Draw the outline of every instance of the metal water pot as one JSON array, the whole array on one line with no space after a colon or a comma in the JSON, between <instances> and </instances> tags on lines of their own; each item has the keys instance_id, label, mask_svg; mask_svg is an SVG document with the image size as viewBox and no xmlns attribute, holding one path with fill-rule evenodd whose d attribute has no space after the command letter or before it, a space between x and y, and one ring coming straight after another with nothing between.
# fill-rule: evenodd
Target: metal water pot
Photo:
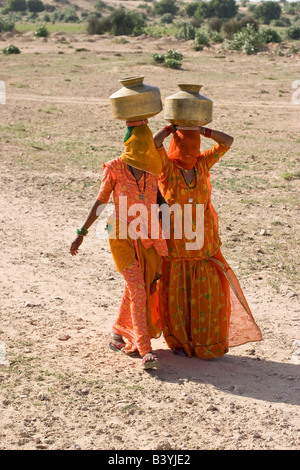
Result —
<instances>
[{"instance_id":1,"label":"metal water pot","mask_svg":"<svg viewBox=\"0 0 300 470\"><path fill-rule=\"evenodd\" d=\"M133 121L142 120L154 116L162 111L162 102L159 88L153 86L147 85L143 83L144 78L142 75L137 77L130 77L119 80L123 86L122 88L109 97L112 109L113 117L120 120Z\"/></svg>"},{"instance_id":2,"label":"metal water pot","mask_svg":"<svg viewBox=\"0 0 300 470\"><path fill-rule=\"evenodd\" d=\"M212 121L213 101L199 93L202 85L186 84L179 84L180 91L170 96L165 99L164 118L172 124L183 126L202 126Z\"/></svg>"}]
</instances>

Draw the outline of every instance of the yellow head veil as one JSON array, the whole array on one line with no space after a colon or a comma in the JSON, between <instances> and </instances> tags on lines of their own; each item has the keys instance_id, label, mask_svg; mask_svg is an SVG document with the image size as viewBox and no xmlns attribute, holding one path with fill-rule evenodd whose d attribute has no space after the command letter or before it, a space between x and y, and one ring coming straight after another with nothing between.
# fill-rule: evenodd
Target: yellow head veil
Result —
<instances>
[{"instance_id":1,"label":"yellow head veil","mask_svg":"<svg viewBox=\"0 0 300 470\"><path fill-rule=\"evenodd\" d=\"M124 141L125 150L121 155L121 157L128 165L155 175L159 175L162 169L161 164L160 156L155 146L152 133L147 124L139 126L129 127L128 126Z\"/></svg>"}]
</instances>

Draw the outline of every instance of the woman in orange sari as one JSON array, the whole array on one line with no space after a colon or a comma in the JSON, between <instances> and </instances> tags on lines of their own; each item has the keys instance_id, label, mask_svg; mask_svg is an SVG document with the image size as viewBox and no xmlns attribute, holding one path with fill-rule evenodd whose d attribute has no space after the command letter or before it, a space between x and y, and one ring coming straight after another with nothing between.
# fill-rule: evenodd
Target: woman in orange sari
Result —
<instances>
[{"instance_id":1,"label":"woman in orange sari","mask_svg":"<svg viewBox=\"0 0 300 470\"><path fill-rule=\"evenodd\" d=\"M146 122L140 121L132 123L127 123L127 131L125 137L125 151L117 158L108 162L103 165L103 175L98 196L86 220L81 228L77 230L77 236L71 245L70 251L73 256L77 254L84 237L91 226L99 216L108 202L112 192L115 209L115 213L108 218L107 225L110 247L117 271L121 273L125 282L125 288L118 315L112 327L112 337L108 347L115 351L121 351L129 355L138 353L142 358L144 368L149 368L157 365L157 358L151 348L151 339L161 336L161 329L156 299L156 282L161 272L161 256L165 256L168 252L166 241L162 236L152 240L149 234L151 223L152 206L156 207L158 184L157 177L161 170L161 164L159 155L155 147L152 134ZM141 211L139 218L140 231L134 231L130 225L135 219L132 210L135 206Z\"/></svg>"},{"instance_id":2,"label":"woman in orange sari","mask_svg":"<svg viewBox=\"0 0 300 470\"><path fill-rule=\"evenodd\" d=\"M232 137L219 131L205 128L176 128L167 126L154 134L154 140L161 157L162 169L159 179L159 189L170 209L170 232L168 241L169 255L162 261L162 274L159 283L159 308L164 337L168 346L177 354L190 356L195 355L201 359L222 357L230 347L248 342L261 340L261 335L236 277L221 253L221 242L218 231L218 218L211 202L211 186L209 170L229 149L233 141ZM196 234L197 206L202 208L203 239L196 245L189 244L193 237L185 235L184 225L189 218L184 215L185 210L190 209L190 220ZM213 139L216 143L213 147L201 154L200 149L200 134ZM164 149L162 141L173 132L168 151ZM181 218L172 210L172 206L181 209ZM179 225L181 229L182 236L175 236Z\"/></svg>"}]
</instances>

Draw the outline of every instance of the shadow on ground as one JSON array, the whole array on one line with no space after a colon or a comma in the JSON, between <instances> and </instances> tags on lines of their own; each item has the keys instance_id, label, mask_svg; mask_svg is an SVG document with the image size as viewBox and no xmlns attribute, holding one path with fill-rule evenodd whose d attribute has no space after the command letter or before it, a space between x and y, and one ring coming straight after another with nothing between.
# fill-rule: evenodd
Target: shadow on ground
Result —
<instances>
[{"instance_id":1,"label":"shadow on ground","mask_svg":"<svg viewBox=\"0 0 300 470\"><path fill-rule=\"evenodd\" d=\"M176 356L169 350L159 349L156 352L159 358L160 364L158 369L150 371L150 373L155 373L157 378L162 381L177 383L184 380L188 382L192 382L202 384L210 384L214 386L219 390L233 395L246 396L259 400L296 405L300 405L300 372L299 365L275 362L268 360L243 356L226 355L222 358L205 361L201 361L195 357L191 358Z\"/></svg>"}]
</instances>

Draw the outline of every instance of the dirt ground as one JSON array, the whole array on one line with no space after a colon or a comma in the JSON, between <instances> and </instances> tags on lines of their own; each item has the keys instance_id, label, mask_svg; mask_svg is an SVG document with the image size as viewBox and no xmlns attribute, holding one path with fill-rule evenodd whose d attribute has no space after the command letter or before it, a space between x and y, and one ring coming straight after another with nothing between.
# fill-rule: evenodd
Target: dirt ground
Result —
<instances>
[{"instance_id":1,"label":"dirt ground","mask_svg":"<svg viewBox=\"0 0 300 470\"><path fill-rule=\"evenodd\" d=\"M191 43L171 39L125 38L74 36L56 33L46 40L33 38L27 34L0 37L0 49L11 43L19 47L22 54L0 57L0 79L6 85L6 104L0 104L1 169L0 374L0 449L5 450L274 450L300 450L299 396L300 392L299 215L299 105L292 101L293 83L299 77L300 57L277 53L275 48L252 57L215 48L194 53ZM223 253L239 279L255 318L263 333L263 341L232 348L223 359L205 361L174 356L161 338L152 342L161 362L157 370L143 371L140 361L108 349L109 335L123 291L123 280L115 270L106 240L98 240L95 223L75 259L68 252L76 230L83 222L98 192L103 162L119 155L123 148L124 123L112 119L108 97L120 87L119 78L143 74L145 83L160 87L162 100L178 90L178 83L203 83L202 93L214 100L214 119L210 126L233 135L235 139L232 149L212 171L213 203L219 215ZM182 70L173 70L155 66L150 59L153 52L163 52L175 47L184 54ZM149 121L153 133L166 123L162 113ZM203 139L203 148L211 146L213 142Z\"/></svg>"}]
</instances>

